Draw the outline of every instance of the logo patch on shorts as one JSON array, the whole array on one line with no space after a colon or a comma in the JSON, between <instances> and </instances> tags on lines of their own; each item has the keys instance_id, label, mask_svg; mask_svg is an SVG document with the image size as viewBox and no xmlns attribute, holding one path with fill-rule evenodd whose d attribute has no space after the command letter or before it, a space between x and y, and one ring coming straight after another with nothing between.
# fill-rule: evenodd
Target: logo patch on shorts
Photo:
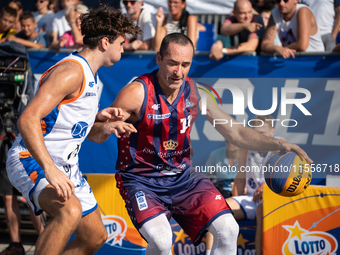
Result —
<instances>
[{"instance_id":1,"label":"logo patch on shorts","mask_svg":"<svg viewBox=\"0 0 340 255\"><path fill-rule=\"evenodd\" d=\"M148 207L145 196L144 192L140 191L135 194L138 206L140 211L147 209Z\"/></svg>"}]
</instances>

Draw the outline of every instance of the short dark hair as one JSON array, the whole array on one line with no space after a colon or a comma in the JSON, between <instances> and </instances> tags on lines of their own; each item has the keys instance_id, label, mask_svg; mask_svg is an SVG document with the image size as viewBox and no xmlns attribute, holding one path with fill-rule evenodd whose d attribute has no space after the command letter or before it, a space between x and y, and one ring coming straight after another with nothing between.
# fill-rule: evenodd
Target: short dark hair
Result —
<instances>
[{"instance_id":1,"label":"short dark hair","mask_svg":"<svg viewBox=\"0 0 340 255\"><path fill-rule=\"evenodd\" d=\"M35 22L35 18L33 14L29 12L24 12L20 17L19 21L20 19L20 21L30 19L34 22Z\"/></svg>"},{"instance_id":2,"label":"short dark hair","mask_svg":"<svg viewBox=\"0 0 340 255\"><path fill-rule=\"evenodd\" d=\"M181 33L172 33L165 36L162 41L159 52L160 52L161 58L162 60L164 56L168 54L167 49L168 51L169 44L173 42L184 46L189 44L192 46L193 50L193 56L195 53L195 49L193 43L189 37Z\"/></svg>"},{"instance_id":3,"label":"short dark hair","mask_svg":"<svg viewBox=\"0 0 340 255\"><path fill-rule=\"evenodd\" d=\"M89 12L81 15L82 22L81 25L81 31L84 36L83 41L85 45L92 49L96 47L102 38L107 37L111 44L115 40L120 36L125 37L125 34L131 34L135 36L142 32L138 26L134 24L132 20L130 19L119 10L114 9L109 7L104 6L95 11L90 8Z\"/></svg>"},{"instance_id":4,"label":"short dark hair","mask_svg":"<svg viewBox=\"0 0 340 255\"><path fill-rule=\"evenodd\" d=\"M14 9L8 6L6 6L2 8L1 12L1 16L3 16L5 13L8 14L8 15L16 18L17 14L17 11Z\"/></svg>"}]
</instances>

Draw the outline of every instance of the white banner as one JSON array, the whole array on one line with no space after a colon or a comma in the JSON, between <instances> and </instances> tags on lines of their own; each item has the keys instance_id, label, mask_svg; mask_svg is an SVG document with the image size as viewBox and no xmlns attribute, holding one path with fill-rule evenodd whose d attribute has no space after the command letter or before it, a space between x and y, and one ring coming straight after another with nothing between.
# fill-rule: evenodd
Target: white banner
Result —
<instances>
[{"instance_id":1,"label":"white banner","mask_svg":"<svg viewBox=\"0 0 340 255\"><path fill-rule=\"evenodd\" d=\"M187 11L191 14L230 14L232 11L235 0L186 0L187 6ZM165 0L144 0L144 3L149 4L153 6L157 9L159 7L163 7L166 13L167 11L168 13L168 8L167 1Z\"/></svg>"}]
</instances>

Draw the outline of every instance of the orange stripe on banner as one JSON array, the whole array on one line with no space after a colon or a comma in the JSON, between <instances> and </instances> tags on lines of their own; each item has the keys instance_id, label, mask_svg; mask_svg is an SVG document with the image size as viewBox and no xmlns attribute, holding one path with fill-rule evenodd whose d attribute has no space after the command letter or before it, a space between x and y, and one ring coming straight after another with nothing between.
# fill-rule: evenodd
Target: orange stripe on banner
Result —
<instances>
[{"instance_id":1,"label":"orange stripe on banner","mask_svg":"<svg viewBox=\"0 0 340 255\"><path fill-rule=\"evenodd\" d=\"M31 157L31 154L27 151L23 151L19 153L19 158L21 159L25 159Z\"/></svg>"},{"instance_id":2,"label":"orange stripe on banner","mask_svg":"<svg viewBox=\"0 0 340 255\"><path fill-rule=\"evenodd\" d=\"M128 228L126 232L125 239L131 243L144 247L148 246L145 240L141 238L140 234L136 229Z\"/></svg>"},{"instance_id":3,"label":"orange stripe on banner","mask_svg":"<svg viewBox=\"0 0 340 255\"><path fill-rule=\"evenodd\" d=\"M30 176L31 180L35 183L36 183L36 178L37 180L38 175L37 171L35 171L31 173Z\"/></svg>"}]
</instances>

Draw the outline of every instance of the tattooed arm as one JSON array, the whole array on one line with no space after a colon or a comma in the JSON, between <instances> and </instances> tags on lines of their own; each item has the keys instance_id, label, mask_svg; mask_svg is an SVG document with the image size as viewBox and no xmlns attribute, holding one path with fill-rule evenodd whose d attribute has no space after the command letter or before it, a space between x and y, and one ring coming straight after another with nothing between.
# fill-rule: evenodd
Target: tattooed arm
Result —
<instances>
[{"instance_id":1,"label":"tattooed arm","mask_svg":"<svg viewBox=\"0 0 340 255\"><path fill-rule=\"evenodd\" d=\"M280 46L274 45L273 42L277 32L277 30L275 22L273 16L271 15L261 44L261 48L263 52L272 53L277 53L283 57L284 58L295 57L294 52L296 51L295 50Z\"/></svg>"}]
</instances>

